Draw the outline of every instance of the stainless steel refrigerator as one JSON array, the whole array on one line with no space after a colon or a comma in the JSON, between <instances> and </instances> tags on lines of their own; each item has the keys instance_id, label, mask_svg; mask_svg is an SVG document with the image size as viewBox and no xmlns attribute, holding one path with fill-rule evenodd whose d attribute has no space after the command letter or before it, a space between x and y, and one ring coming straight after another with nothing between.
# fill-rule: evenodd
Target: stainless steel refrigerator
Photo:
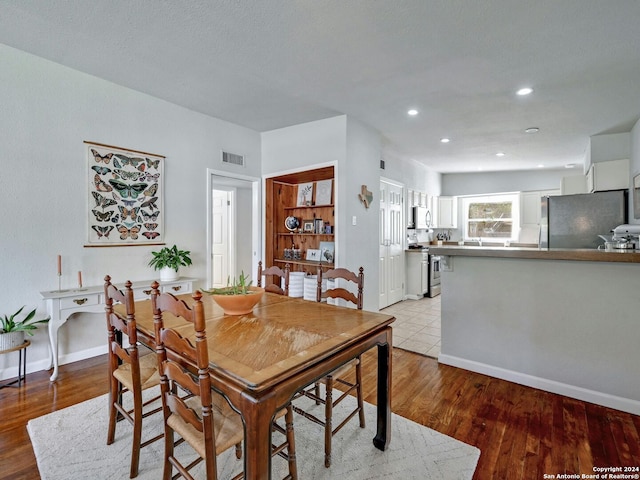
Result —
<instances>
[{"instance_id":1,"label":"stainless steel refrigerator","mask_svg":"<svg viewBox=\"0 0 640 480\"><path fill-rule=\"evenodd\" d=\"M608 235L616 226L628 223L628 190L615 190L582 194L542 197L542 206L540 236L540 246L544 248L596 248L604 241L597 235Z\"/></svg>"}]
</instances>

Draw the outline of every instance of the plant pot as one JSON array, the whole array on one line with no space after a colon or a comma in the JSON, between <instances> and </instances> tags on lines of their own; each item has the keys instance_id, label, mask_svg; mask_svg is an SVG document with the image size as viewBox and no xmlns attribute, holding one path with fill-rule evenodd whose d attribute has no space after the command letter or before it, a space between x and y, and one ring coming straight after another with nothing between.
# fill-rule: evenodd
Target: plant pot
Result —
<instances>
[{"instance_id":1,"label":"plant pot","mask_svg":"<svg viewBox=\"0 0 640 480\"><path fill-rule=\"evenodd\" d=\"M251 313L255 305L259 302L263 295L265 289L258 287L247 287L254 293L232 295L218 294L211 294L214 300L224 311L225 315L242 315Z\"/></svg>"},{"instance_id":2,"label":"plant pot","mask_svg":"<svg viewBox=\"0 0 640 480\"><path fill-rule=\"evenodd\" d=\"M8 350L24 344L24 331L14 331L12 332L4 333L0 333L0 351Z\"/></svg>"},{"instance_id":3,"label":"plant pot","mask_svg":"<svg viewBox=\"0 0 640 480\"><path fill-rule=\"evenodd\" d=\"M173 269L173 268L169 267L165 267L160 270L160 281L174 281L178 279L179 277L179 271Z\"/></svg>"}]
</instances>

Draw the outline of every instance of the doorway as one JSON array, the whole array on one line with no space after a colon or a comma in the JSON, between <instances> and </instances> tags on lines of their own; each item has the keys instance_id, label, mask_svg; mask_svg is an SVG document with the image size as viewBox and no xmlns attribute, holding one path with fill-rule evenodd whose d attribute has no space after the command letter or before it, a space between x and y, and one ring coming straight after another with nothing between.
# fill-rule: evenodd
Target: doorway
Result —
<instances>
[{"instance_id":1,"label":"doorway","mask_svg":"<svg viewBox=\"0 0 640 480\"><path fill-rule=\"evenodd\" d=\"M207 169L207 288L221 287L226 286L229 278L233 279L243 273L248 274L253 280L257 271L257 256L261 246L260 179L252 177Z\"/></svg>"}]
</instances>

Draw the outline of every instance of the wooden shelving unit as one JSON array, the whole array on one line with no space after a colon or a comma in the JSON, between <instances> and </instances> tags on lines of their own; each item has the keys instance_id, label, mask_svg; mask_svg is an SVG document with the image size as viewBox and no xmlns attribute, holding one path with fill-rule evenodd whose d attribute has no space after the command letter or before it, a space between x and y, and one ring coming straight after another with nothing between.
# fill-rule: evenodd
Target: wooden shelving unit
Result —
<instances>
[{"instance_id":1,"label":"wooden shelving unit","mask_svg":"<svg viewBox=\"0 0 640 480\"><path fill-rule=\"evenodd\" d=\"M334 179L334 168L331 166L265 179L266 210L265 227L266 237L264 265L269 266L275 264L282 266L286 263L290 264L293 271L307 271L315 273L319 264L323 268L333 268L333 263L306 260L307 249L319 249L320 242L333 242L335 237L335 207L333 203L325 205L315 205L316 187L311 200L312 205L296 206L298 185L305 183ZM332 233L303 232L302 228L305 221L314 221L322 219L322 227L328 225L332 228ZM300 222L300 231L290 232L285 226L285 219L289 216L295 216ZM300 250L300 259L284 259L284 249L296 248ZM333 190L336 184L332 184L332 202L335 197Z\"/></svg>"}]
</instances>

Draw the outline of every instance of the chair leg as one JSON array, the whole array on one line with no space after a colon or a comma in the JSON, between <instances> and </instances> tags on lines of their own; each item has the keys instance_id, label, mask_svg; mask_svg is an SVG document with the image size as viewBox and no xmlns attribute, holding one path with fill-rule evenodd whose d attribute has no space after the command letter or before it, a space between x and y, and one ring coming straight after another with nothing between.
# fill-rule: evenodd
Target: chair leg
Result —
<instances>
[{"instance_id":1,"label":"chair leg","mask_svg":"<svg viewBox=\"0 0 640 480\"><path fill-rule=\"evenodd\" d=\"M320 384L321 383L317 382L315 384L315 395L316 399L320 398ZM321 402L318 400L316 400L316 405L320 405Z\"/></svg>"},{"instance_id":2,"label":"chair leg","mask_svg":"<svg viewBox=\"0 0 640 480\"><path fill-rule=\"evenodd\" d=\"M174 436L173 432L170 428L166 426L166 419L165 422L165 440L164 457L163 476L163 480L172 480L172 465L169 459L173 456L174 440Z\"/></svg>"},{"instance_id":3,"label":"chair leg","mask_svg":"<svg viewBox=\"0 0 640 480\"><path fill-rule=\"evenodd\" d=\"M295 437L293 423L293 408L291 404L289 404L286 409L285 422L286 426L287 448L287 454L289 470L289 473L292 480L297 480L298 477L297 472L297 463L296 456Z\"/></svg>"},{"instance_id":4,"label":"chair leg","mask_svg":"<svg viewBox=\"0 0 640 480\"><path fill-rule=\"evenodd\" d=\"M137 395L134 393L133 428L132 451L131 455L130 478L134 478L138 475L139 459L141 446L142 424L142 403L141 394Z\"/></svg>"},{"instance_id":5,"label":"chair leg","mask_svg":"<svg viewBox=\"0 0 640 480\"><path fill-rule=\"evenodd\" d=\"M332 398L333 382L333 377L330 375L326 377L325 384L326 389L325 396L326 401L325 402L325 467L330 468L331 462L332 426L332 412L333 402Z\"/></svg>"},{"instance_id":6,"label":"chair leg","mask_svg":"<svg viewBox=\"0 0 640 480\"><path fill-rule=\"evenodd\" d=\"M109 405L109 419L107 439L107 445L111 445L114 441L116 424L118 412L115 406L119 389L118 381L112 376L110 380Z\"/></svg>"},{"instance_id":7,"label":"chair leg","mask_svg":"<svg viewBox=\"0 0 640 480\"><path fill-rule=\"evenodd\" d=\"M363 405L362 382L361 361L358 357L358 362L356 366L356 379L357 385L356 389L357 393L357 400L359 411L359 419L361 428L365 428L365 417Z\"/></svg>"}]
</instances>

